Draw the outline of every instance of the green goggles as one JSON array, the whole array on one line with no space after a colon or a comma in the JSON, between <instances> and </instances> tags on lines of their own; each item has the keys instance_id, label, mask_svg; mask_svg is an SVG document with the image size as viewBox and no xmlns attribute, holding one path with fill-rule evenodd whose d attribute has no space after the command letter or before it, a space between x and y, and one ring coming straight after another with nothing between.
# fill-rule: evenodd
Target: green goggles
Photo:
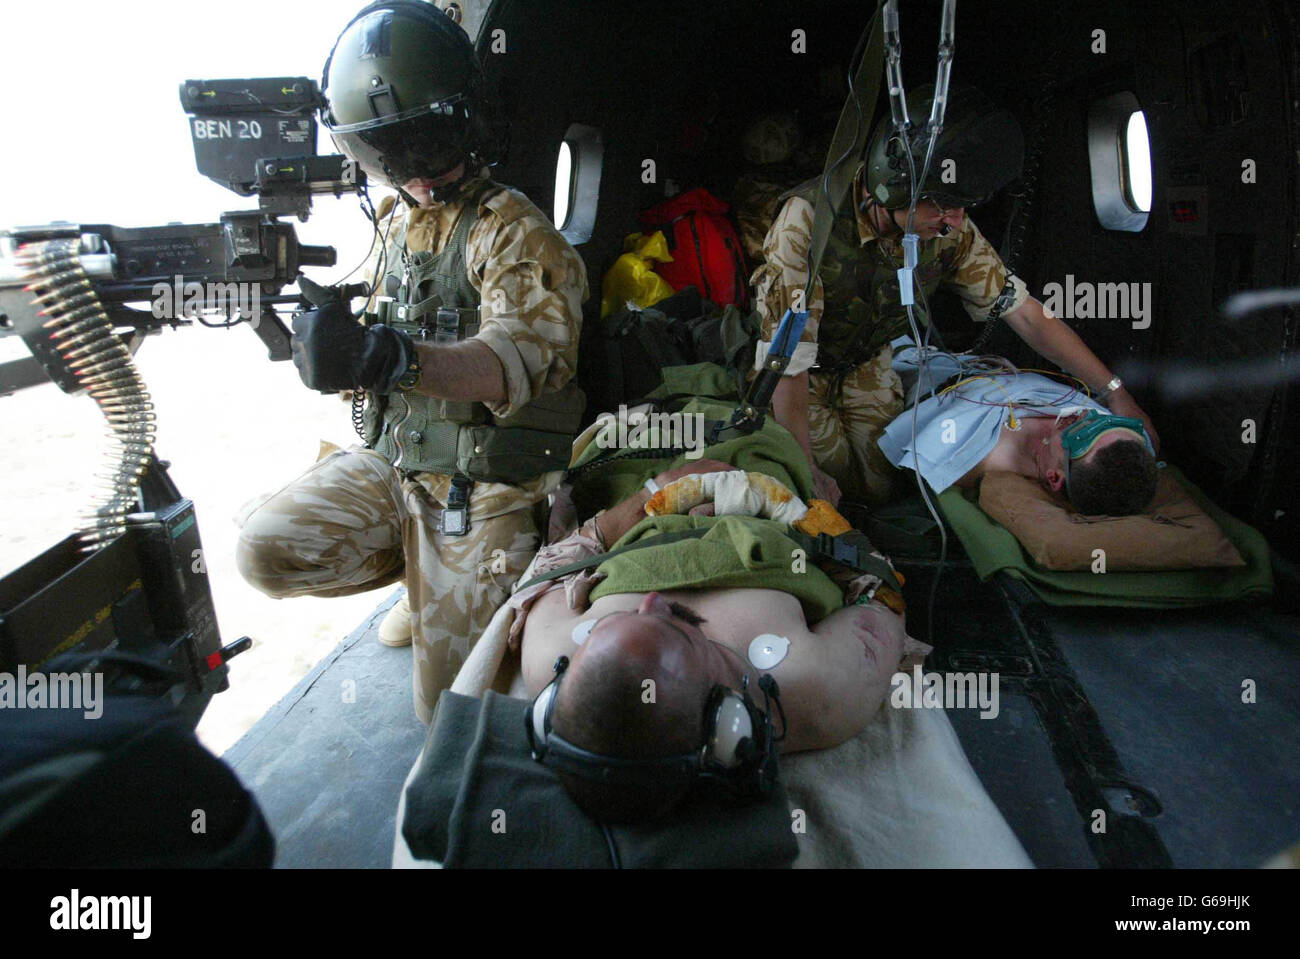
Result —
<instances>
[{"instance_id":1,"label":"green goggles","mask_svg":"<svg viewBox=\"0 0 1300 959\"><path fill-rule=\"evenodd\" d=\"M1112 414L1104 414L1094 410L1088 410L1081 418L1064 429L1061 436L1062 445L1069 460L1082 458L1091 451L1102 436L1113 430L1124 430L1138 434L1154 455L1154 449L1141 420Z\"/></svg>"}]
</instances>

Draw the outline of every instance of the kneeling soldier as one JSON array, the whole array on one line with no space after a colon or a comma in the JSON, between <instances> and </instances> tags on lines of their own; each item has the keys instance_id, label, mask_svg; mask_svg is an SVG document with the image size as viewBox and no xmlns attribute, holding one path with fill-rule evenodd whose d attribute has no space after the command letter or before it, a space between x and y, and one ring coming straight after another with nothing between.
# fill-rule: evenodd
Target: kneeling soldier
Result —
<instances>
[{"instance_id":1,"label":"kneeling soldier","mask_svg":"<svg viewBox=\"0 0 1300 959\"><path fill-rule=\"evenodd\" d=\"M325 66L325 121L339 149L356 160L369 176L396 187L408 209L386 200L379 211L381 233L392 238L378 286L377 323L362 325L329 292L303 280L303 292L318 305L294 320L294 360L307 387L323 391L364 390L366 447L331 453L249 516L238 543L238 567L249 582L272 597L345 595L382 587L405 575L413 636L415 708L425 722L476 640L540 544L535 511L562 477L585 400L571 378L576 368L582 304L588 293L584 263L527 197L486 178L489 146L481 72L467 34L434 6L420 2L387 2L365 7L342 32Z\"/></svg>"}]
</instances>

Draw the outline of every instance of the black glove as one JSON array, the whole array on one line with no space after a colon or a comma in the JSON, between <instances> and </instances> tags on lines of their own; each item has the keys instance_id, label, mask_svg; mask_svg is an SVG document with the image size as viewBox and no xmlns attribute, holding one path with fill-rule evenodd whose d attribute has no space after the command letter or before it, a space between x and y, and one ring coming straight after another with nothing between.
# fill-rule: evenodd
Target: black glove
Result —
<instances>
[{"instance_id":1,"label":"black glove","mask_svg":"<svg viewBox=\"0 0 1300 959\"><path fill-rule=\"evenodd\" d=\"M381 324L363 327L349 311L335 288L321 287L305 277L299 277L299 286L304 296L317 307L293 318L292 359L305 385L321 392L360 389L381 394L391 393L408 373L419 376L414 343L408 335Z\"/></svg>"}]
</instances>

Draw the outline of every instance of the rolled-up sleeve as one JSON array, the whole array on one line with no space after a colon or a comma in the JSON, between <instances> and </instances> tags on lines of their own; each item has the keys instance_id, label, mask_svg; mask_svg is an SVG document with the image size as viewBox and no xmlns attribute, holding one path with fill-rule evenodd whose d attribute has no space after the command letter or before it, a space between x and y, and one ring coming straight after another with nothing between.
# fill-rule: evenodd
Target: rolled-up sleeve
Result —
<instances>
[{"instance_id":1,"label":"rolled-up sleeve","mask_svg":"<svg viewBox=\"0 0 1300 959\"><path fill-rule=\"evenodd\" d=\"M769 229L763 244L764 262L750 278L756 290L756 307L761 319L761 337L756 350L755 369L761 369L779 324L786 311L801 299L807 282L807 256L812 233L813 206L800 197L793 197L784 204ZM819 277L814 283L806 308L809 318L785 375L793 377L815 365L817 353L817 334L823 307L823 288Z\"/></svg>"},{"instance_id":2,"label":"rolled-up sleeve","mask_svg":"<svg viewBox=\"0 0 1300 959\"><path fill-rule=\"evenodd\" d=\"M967 313L976 322L985 322L1006 288L1008 297L1001 305L999 313L1004 314L1020 307L1030 297L1027 285L1018 277L1008 271L1000 256L970 218L965 217L959 245L955 269L944 278L940 286L954 293L960 298Z\"/></svg>"},{"instance_id":3,"label":"rolled-up sleeve","mask_svg":"<svg viewBox=\"0 0 1300 959\"><path fill-rule=\"evenodd\" d=\"M476 338L489 347L502 363L506 387L505 402L486 405L496 417L509 416L544 392L557 390L566 385L576 372L583 303L588 295L586 271L580 256L536 210L505 222L489 213L482 216L469 237L467 257L471 264L483 264L471 277L481 294L481 326Z\"/></svg>"}]
</instances>

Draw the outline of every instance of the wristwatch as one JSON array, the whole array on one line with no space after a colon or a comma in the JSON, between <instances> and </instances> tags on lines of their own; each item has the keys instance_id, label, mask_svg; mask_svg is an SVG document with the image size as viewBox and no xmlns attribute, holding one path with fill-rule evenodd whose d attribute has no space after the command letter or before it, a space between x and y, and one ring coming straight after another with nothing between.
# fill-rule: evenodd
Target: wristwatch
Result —
<instances>
[{"instance_id":1,"label":"wristwatch","mask_svg":"<svg viewBox=\"0 0 1300 959\"><path fill-rule=\"evenodd\" d=\"M417 387L421 379L422 369L418 353L413 347L410 353L405 371L396 383L396 389L403 391L411 391Z\"/></svg>"},{"instance_id":2,"label":"wristwatch","mask_svg":"<svg viewBox=\"0 0 1300 959\"><path fill-rule=\"evenodd\" d=\"M1103 400L1123 387L1122 380L1116 375L1107 383L1104 389L1094 398L1098 401Z\"/></svg>"}]
</instances>

